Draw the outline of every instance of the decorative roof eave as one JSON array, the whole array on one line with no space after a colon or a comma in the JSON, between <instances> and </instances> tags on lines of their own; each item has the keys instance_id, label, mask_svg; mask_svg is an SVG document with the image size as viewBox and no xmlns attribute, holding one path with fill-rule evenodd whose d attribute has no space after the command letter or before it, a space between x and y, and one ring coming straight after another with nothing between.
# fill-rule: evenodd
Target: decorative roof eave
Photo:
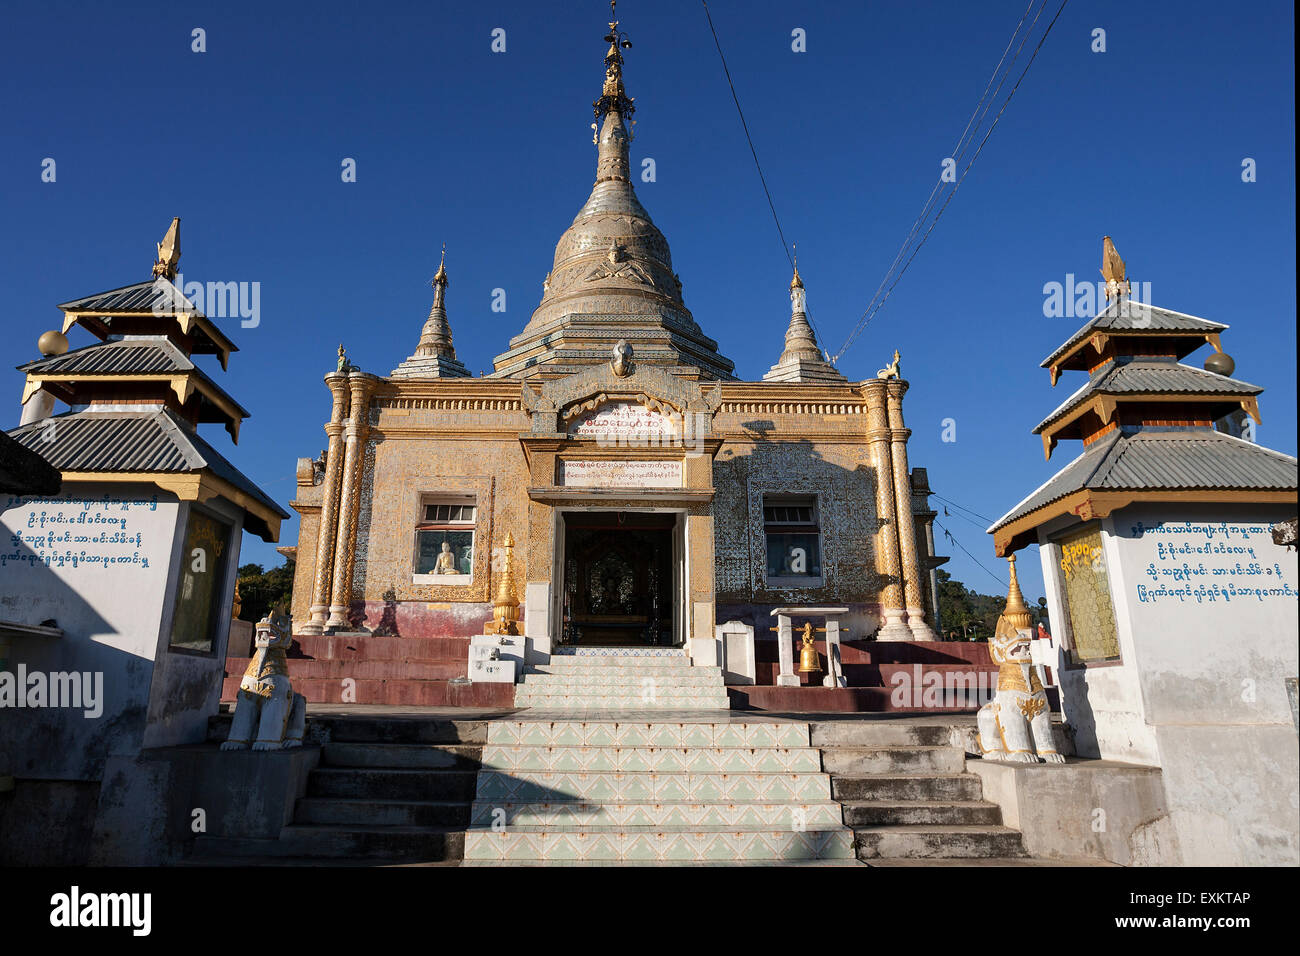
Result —
<instances>
[{"instance_id":1,"label":"decorative roof eave","mask_svg":"<svg viewBox=\"0 0 1300 956\"><path fill-rule=\"evenodd\" d=\"M1060 360L1089 341L1093 333L1122 334L1129 332L1149 336L1176 335L1191 335L1202 336L1227 330L1228 325L1148 304L1125 299L1131 306L1130 311L1119 311L1119 302L1109 303L1104 310L1077 330L1070 338L1039 364L1043 368L1061 364ZM1116 327L1113 323L1131 321L1134 325ZM1141 314L1135 318L1133 309Z\"/></svg>"},{"instance_id":2,"label":"decorative roof eave","mask_svg":"<svg viewBox=\"0 0 1300 956\"><path fill-rule=\"evenodd\" d=\"M184 311L164 313L156 313L148 310L124 311L101 310L93 311L79 311L68 306L76 306L76 302L58 306L64 313L62 331L65 335L74 325L80 325L102 340L107 339L112 332L100 319L117 317L130 318L174 318L182 333L188 336L206 339L210 347L196 348L192 350L200 354L216 354L224 371L228 370L229 355L239 349L214 323L199 311Z\"/></svg>"},{"instance_id":3,"label":"decorative roof eave","mask_svg":"<svg viewBox=\"0 0 1300 956\"><path fill-rule=\"evenodd\" d=\"M64 374L28 373L21 399L23 405L46 383L73 382L91 380L133 382L159 382L167 384L179 403L184 405L196 394L217 410L221 417L212 420L223 421L236 445L242 420L251 417L249 412L199 370L193 369L185 372L154 374L136 374L83 372Z\"/></svg>"},{"instance_id":4,"label":"decorative roof eave","mask_svg":"<svg viewBox=\"0 0 1300 956\"><path fill-rule=\"evenodd\" d=\"M1063 433L1088 413L1094 413L1103 425L1110 424L1121 402L1125 404L1150 403L1193 403L1198 405L1217 404L1240 407L1255 420L1256 424L1262 424L1256 395L1245 396L1220 393L1139 393L1125 392L1118 396L1107 393L1098 392L1076 406L1062 417L1054 421L1050 418L1036 426L1032 433L1041 434L1046 460L1050 460L1053 449L1062 437L1073 437Z\"/></svg>"},{"instance_id":5,"label":"decorative roof eave","mask_svg":"<svg viewBox=\"0 0 1300 956\"><path fill-rule=\"evenodd\" d=\"M1049 369L1051 386L1055 387L1063 370L1085 370L1090 367L1089 361L1082 358L1082 352L1090 346L1100 358L1111 338L1176 338L1197 339L1197 344L1174 356L1180 359L1199 348L1202 341L1211 344L1216 352L1223 352L1219 332L1168 330L1147 331L1137 330L1110 330L1096 332L1092 335L1081 339L1053 361L1050 357L1041 366Z\"/></svg>"},{"instance_id":6,"label":"decorative roof eave","mask_svg":"<svg viewBox=\"0 0 1300 956\"><path fill-rule=\"evenodd\" d=\"M1215 488L1211 489L1148 490L1104 490L1082 489L1046 504L992 531L995 553L999 557L1004 557L1036 542L1038 527L1054 519L1064 515L1072 515L1084 522L1109 516L1115 511L1138 502L1183 503L1251 503L1284 504L1297 502L1297 493L1293 490L1229 489Z\"/></svg>"},{"instance_id":7,"label":"decorative roof eave","mask_svg":"<svg viewBox=\"0 0 1300 956\"><path fill-rule=\"evenodd\" d=\"M204 502L219 496L231 501L246 512L245 527L269 543L276 543L279 538L280 522L287 514L268 506L222 478L203 471L180 473L136 472L68 472L63 473L64 482L152 483L183 501Z\"/></svg>"}]
</instances>

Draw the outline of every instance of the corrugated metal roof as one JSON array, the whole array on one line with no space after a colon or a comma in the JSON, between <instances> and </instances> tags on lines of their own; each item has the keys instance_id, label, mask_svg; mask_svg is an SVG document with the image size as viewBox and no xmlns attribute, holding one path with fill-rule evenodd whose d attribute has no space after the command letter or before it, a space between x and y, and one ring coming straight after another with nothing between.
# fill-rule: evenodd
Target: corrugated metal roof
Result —
<instances>
[{"instance_id":1,"label":"corrugated metal roof","mask_svg":"<svg viewBox=\"0 0 1300 956\"><path fill-rule=\"evenodd\" d=\"M189 371L197 368L180 349L163 336L144 338L134 338L94 344L56 356L40 359L19 367L19 371L42 374L92 373L96 374L121 373L157 374Z\"/></svg>"},{"instance_id":2,"label":"corrugated metal roof","mask_svg":"<svg viewBox=\"0 0 1300 956\"><path fill-rule=\"evenodd\" d=\"M28 424L7 433L19 444L39 454L53 466L64 472L108 472L185 473L205 470L233 485L285 518L289 515L174 413L164 407L146 411L102 411L88 410L68 413Z\"/></svg>"},{"instance_id":3,"label":"corrugated metal roof","mask_svg":"<svg viewBox=\"0 0 1300 956\"><path fill-rule=\"evenodd\" d=\"M1088 383L1078 390L1033 429L1033 434L1038 434L1048 425L1060 418L1095 394L1121 395L1146 393L1169 394L1256 395L1264 391L1261 387L1182 364L1169 359L1142 359L1119 363L1111 363L1096 372Z\"/></svg>"},{"instance_id":4,"label":"corrugated metal roof","mask_svg":"<svg viewBox=\"0 0 1300 956\"><path fill-rule=\"evenodd\" d=\"M1227 325L1125 299L1122 304L1118 302L1110 302L1105 309L1081 328L1041 363L1041 367L1048 368L1081 341L1098 331L1182 332L1208 334L1225 330Z\"/></svg>"},{"instance_id":5,"label":"corrugated metal roof","mask_svg":"<svg viewBox=\"0 0 1300 956\"><path fill-rule=\"evenodd\" d=\"M1148 491L1163 490L1268 490L1293 491L1297 489L1297 459L1278 452L1206 428L1168 431L1143 431L1129 436L1116 432L1102 439L1024 499L990 528L990 533L1054 501L1080 490Z\"/></svg>"},{"instance_id":6,"label":"corrugated metal roof","mask_svg":"<svg viewBox=\"0 0 1300 956\"><path fill-rule=\"evenodd\" d=\"M61 304L57 307L62 311L82 313L148 313L167 314L178 311L191 312L202 315L201 311L174 284L161 279L154 279L95 294Z\"/></svg>"}]
</instances>

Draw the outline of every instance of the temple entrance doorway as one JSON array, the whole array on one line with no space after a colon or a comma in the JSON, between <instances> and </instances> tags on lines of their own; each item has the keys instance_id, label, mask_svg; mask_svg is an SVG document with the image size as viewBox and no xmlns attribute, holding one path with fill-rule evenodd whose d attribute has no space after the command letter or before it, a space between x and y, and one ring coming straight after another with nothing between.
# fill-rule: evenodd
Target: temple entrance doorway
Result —
<instances>
[{"instance_id":1,"label":"temple entrance doorway","mask_svg":"<svg viewBox=\"0 0 1300 956\"><path fill-rule=\"evenodd\" d=\"M682 576L677 514L623 511L565 511L561 517L563 549L561 603L562 640L565 644L581 646L671 646L679 643L677 597Z\"/></svg>"}]
</instances>

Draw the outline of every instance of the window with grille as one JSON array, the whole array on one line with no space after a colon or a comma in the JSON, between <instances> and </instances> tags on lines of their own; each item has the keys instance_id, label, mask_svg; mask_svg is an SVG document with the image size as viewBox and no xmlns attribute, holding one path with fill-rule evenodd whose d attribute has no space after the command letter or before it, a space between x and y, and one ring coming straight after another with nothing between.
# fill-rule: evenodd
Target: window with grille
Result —
<instances>
[{"instance_id":1,"label":"window with grille","mask_svg":"<svg viewBox=\"0 0 1300 956\"><path fill-rule=\"evenodd\" d=\"M809 583L821 579L819 514L815 497L767 496L764 500L763 509L767 559L766 574L769 580Z\"/></svg>"},{"instance_id":2,"label":"window with grille","mask_svg":"<svg viewBox=\"0 0 1300 956\"><path fill-rule=\"evenodd\" d=\"M1094 524L1055 539L1058 550L1058 564L1066 607L1070 636L1069 655L1076 664L1116 660L1120 658L1113 605L1099 526Z\"/></svg>"},{"instance_id":3,"label":"window with grille","mask_svg":"<svg viewBox=\"0 0 1300 956\"><path fill-rule=\"evenodd\" d=\"M421 506L422 519L416 526L416 557L414 570L415 574L472 575L477 508L472 499L426 499Z\"/></svg>"}]
</instances>

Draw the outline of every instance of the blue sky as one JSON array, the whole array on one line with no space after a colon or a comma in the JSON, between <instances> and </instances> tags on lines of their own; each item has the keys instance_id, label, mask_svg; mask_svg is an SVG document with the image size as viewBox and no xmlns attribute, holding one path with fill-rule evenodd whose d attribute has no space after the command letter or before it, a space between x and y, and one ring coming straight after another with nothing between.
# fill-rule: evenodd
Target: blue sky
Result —
<instances>
[{"instance_id":1,"label":"blue sky","mask_svg":"<svg viewBox=\"0 0 1300 956\"><path fill-rule=\"evenodd\" d=\"M329 394L321 381L341 340L360 367L384 374L412 352L429 305L440 243L448 243L449 309L458 355L472 371L485 370L536 307L557 239L587 196L594 174L590 102L600 93L606 4L76 3L10 5L0 39L0 90L6 103L0 164L0 282L5 292L2 355L10 367L36 357L35 338L58 322L57 302L148 278L155 244L173 215L181 215L185 278L261 283L260 326L224 325L241 349L218 380L253 412L235 449L216 425L204 433L282 504L293 496L295 461L324 447ZM1053 390L1038 362L1085 320L1043 317L1044 283L1096 280L1106 233L1158 305L1231 324L1223 339L1241 378L1263 386L1261 443L1296 453L1294 106L1293 9L1289 2L1070 2L974 168L892 297L840 363L849 378L866 378L902 350L913 464L925 466L939 495L995 519L1079 451L1066 442L1047 463L1030 429L1082 381L1072 372ZM854 4L716 0L710 6L787 238L797 242L811 312L825 346L835 353L856 323L939 174L1025 6L1007 2ZM654 157L657 179L637 192L669 240L689 308L744 378L757 379L778 357L787 320L789 271L699 3L625 0L619 14L632 41L625 77L638 106L633 161ZM940 516L962 545L1002 576L981 522ZM1002 586L942 538L953 574L978 590L997 593ZM245 560L279 564L272 547L246 535ZM1027 597L1042 594L1036 560L1021 562ZM16 426L21 379L15 372L3 426ZM206 30L207 53L191 53L192 28ZM357 182L340 181L343 158L357 160ZM491 312L492 289L506 289L507 312ZM43 158L56 159L57 182L41 182ZM1106 29L1106 53L1091 52L1093 29ZM807 53L791 51L793 29L806 30ZM1258 181L1242 183L1241 163L1254 158ZM943 419L956 419L956 442L942 442ZM506 52L490 50L496 27L506 30ZM297 541L292 520L281 543Z\"/></svg>"}]
</instances>

